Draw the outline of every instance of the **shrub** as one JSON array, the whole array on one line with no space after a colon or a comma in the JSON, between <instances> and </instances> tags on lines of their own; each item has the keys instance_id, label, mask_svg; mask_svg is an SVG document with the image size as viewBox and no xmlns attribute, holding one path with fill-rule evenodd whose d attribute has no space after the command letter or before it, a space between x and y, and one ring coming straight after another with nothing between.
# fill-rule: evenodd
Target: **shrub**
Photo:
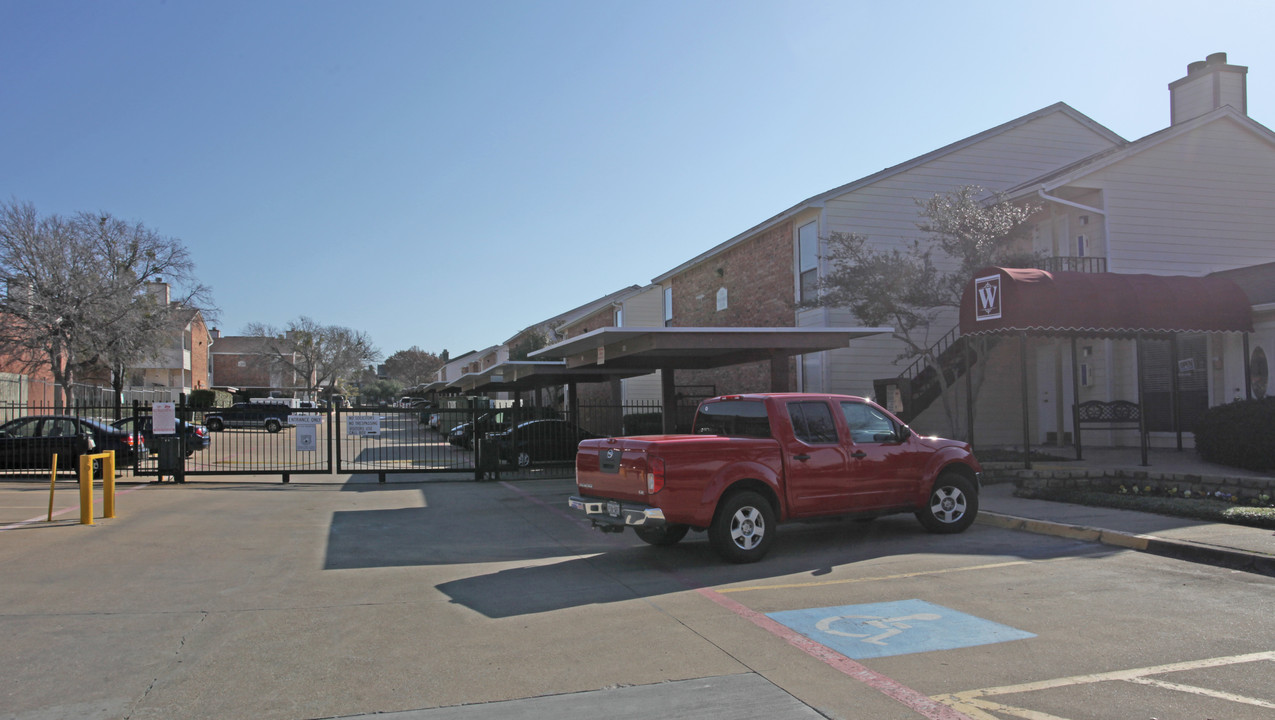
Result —
<instances>
[{"instance_id":1,"label":"shrub","mask_svg":"<svg viewBox=\"0 0 1275 720\"><path fill-rule=\"evenodd\" d=\"M1196 451L1207 462L1258 471L1275 470L1275 397L1258 400L1240 401L1209 408L1200 418L1194 430Z\"/></svg>"}]
</instances>

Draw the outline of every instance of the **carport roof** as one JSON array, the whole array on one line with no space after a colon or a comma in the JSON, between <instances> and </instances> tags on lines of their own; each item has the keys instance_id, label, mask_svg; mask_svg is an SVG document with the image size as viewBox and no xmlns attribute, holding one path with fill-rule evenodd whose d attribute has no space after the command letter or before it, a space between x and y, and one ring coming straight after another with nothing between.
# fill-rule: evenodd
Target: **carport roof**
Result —
<instances>
[{"instance_id":1,"label":"carport roof","mask_svg":"<svg viewBox=\"0 0 1275 720\"><path fill-rule=\"evenodd\" d=\"M568 368L564 360L550 361L508 361L496 364L479 372L467 374L446 385L464 392L493 392L530 390L542 387L572 383L604 382L617 378L633 377L648 372L644 370L602 369L598 368Z\"/></svg>"},{"instance_id":2,"label":"carport roof","mask_svg":"<svg viewBox=\"0 0 1275 720\"><path fill-rule=\"evenodd\" d=\"M529 354L538 359L562 358L568 369L594 368L611 370L705 369L770 360L774 358L845 348L855 338L893 332L890 327L836 328L745 327L610 327L598 329Z\"/></svg>"}]
</instances>

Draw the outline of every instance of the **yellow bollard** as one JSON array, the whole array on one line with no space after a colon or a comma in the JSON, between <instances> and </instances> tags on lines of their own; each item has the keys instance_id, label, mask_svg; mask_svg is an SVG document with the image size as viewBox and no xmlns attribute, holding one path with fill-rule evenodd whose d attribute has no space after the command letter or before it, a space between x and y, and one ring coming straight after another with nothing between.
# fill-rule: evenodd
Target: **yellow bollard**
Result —
<instances>
[{"instance_id":1,"label":"yellow bollard","mask_svg":"<svg viewBox=\"0 0 1275 720\"><path fill-rule=\"evenodd\" d=\"M81 455L79 465L80 520L80 524L94 525L93 514L93 476L92 467L94 455Z\"/></svg>"},{"instance_id":2,"label":"yellow bollard","mask_svg":"<svg viewBox=\"0 0 1275 720\"><path fill-rule=\"evenodd\" d=\"M47 521L51 523L54 503L54 495L57 466L57 462L58 458L57 454L52 454L52 464L50 478L50 495Z\"/></svg>"},{"instance_id":3,"label":"yellow bollard","mask_svg":"<svg viewBox=\"0 0 1275 720\"><path fill-rule=\"evenodd\" d=\"M114 451L80 456L79 472L80 490L80 524L94 525L92 514L93 504L93 462L99 459L103 461L104 518L114 518L115 500L115 459Z\"/></svg>"},{"instance_id":4,"label":"yellow bollard","mask_svg":"<svg viewBox=\"0 0 1275 720\"><path fill-rule=\"evenodd\" d=\"M111 450L103 454L103 484L104 506L104 518L115 518L115 451Z\"/></svg>"}]
</instances>

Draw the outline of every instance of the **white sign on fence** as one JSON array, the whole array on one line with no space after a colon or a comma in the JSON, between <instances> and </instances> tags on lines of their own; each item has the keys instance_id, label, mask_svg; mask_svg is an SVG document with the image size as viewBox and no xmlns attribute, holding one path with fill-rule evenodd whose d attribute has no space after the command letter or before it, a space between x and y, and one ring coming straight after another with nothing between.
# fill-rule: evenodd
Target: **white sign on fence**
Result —
<instances>
[{"instance_id":1,"label":"white sign on fence","mask_svg":"<svg viewBox=\"0 0 1275 720\"><path fill-rule=\"evenodd\" d=\"M376 437L380 435L380 417L375 415L350 415L345 418L347 430L347 435L351 435L367 437Z\"/></svg>"},{"instance_id":2,"label":"white sign on fence","mask_svg":"<svg viewBox=\"0 0 1275 720\"><path fill-rule=\"evenodd\" d=\"M172 435L176 433L175 420L175 404L171 402L155 402L152 406L152 433L159 435Z\"/></svg>"},{"instance_id":3,"label":"white sign on fence","mask_svg":"<svg viewBox=\"0 0 1275 720\"><path fill-rule=\"evenodd\" d=\"M324 417L320 414L313 414L291 413L289 416L289 422L294 425L298 426L309 425L317 425L322 423Z\"/></svg>"},{"instance_id":4,"label":"white sign on fence","mask_svg":"<svg viewBox=\"0 0 1275 720\"><path fill-rule=\"evenodd\" d=\"M296 448L298 452L317 451L317 424L310 424L297 424L296 435Z\"/></svg>"}]
</instances>

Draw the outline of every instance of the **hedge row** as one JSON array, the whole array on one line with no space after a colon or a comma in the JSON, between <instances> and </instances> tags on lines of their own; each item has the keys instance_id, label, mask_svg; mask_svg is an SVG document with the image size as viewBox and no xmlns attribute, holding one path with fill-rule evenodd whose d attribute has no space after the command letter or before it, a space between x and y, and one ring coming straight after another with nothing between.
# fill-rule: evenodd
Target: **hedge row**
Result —
<instances>
[{"instance_id":1,"label":"hedge row","mask_svg":"<svg viewBox=\"0 0 1275 720\"><path fill-rule=\"evenodd\" d=\"M1239 401L1210 408L1201 416L1194 431L1196 451L1207 462L1262 472L1275 469L1275 396L1259 400Z\"/></svg>"}]
</instances>

